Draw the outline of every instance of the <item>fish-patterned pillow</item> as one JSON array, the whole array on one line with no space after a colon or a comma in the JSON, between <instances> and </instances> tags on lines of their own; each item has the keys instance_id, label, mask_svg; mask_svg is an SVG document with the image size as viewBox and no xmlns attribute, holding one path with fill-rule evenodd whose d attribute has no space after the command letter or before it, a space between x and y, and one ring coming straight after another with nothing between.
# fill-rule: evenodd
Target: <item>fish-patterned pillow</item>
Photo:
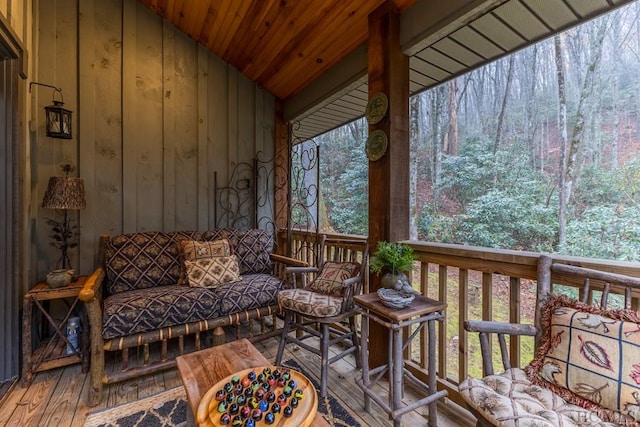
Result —
<instances>
[{"instance_id":1,"label":"fish-patterned pillow","mask_svg":"<svg viewBox=\"0 0 640 427\"><path fill-rule=\"evenodd\" d=\"M593 411L606 420L623 425L630 425L640 420L640 317L638 312L629 310L605 310L583 304L560 295L550 297L542 312L542 333L541 342L534 359L526 369L529 379L534 383L550 389L570 402Z\"/></svg>"}]
</instances>

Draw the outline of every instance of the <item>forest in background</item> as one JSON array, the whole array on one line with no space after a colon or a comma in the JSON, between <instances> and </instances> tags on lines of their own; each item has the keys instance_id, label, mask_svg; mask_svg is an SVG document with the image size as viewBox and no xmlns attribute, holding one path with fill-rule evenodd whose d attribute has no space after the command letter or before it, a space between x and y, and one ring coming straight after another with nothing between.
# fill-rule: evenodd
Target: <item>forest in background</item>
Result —
<instances>
[{"instance_id":1,"label":"forest in background","mask_svg":"<svg viewBox=\"0 0 640 427\"><path fill-rule=\"evenodd\" d=\"M411 201L411 239L501 248L560 253L579 256L634 261L640 260L640 3L636 2L613 12L414 96L410 100ZM367 235L368 162L364 152L368 123L362 118L298 146L294 149L294 158L308 159L315 146L319 146L319 203L315 202L321 230ZM294 189L294 199L302 200L317 192L308 178Z\"/></svg>"}]
</instances>

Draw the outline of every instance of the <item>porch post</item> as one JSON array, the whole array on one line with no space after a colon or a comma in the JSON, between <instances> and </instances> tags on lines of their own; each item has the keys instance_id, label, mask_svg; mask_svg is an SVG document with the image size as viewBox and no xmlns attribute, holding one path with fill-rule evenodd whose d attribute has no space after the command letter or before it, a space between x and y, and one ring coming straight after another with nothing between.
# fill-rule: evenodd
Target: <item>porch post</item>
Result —
<instances>
[{"instance_id":1,"label":"porch post","mask_svg":"<svg viewBox=\"0 0 640 427\"><path fill-rule=\"evenodd\" d=\"M289 130L289 125L283 120L283 106L281 101L276 100L275 109L275 121L274 140L275 148L274 171L275 184L274 205L274 223L275 227L278 253L282 255L289 255L289 249L287 246L287 235L281 232L287 231L288 225L289 199L288 194L290 182L290 178L289 174L290 168L290 142L291 134Z\"/></svg>"},{"instance_id":2,"label":"porch post","mask_svg":"<svg viewBox=\"0 0 640 427\"><path fill-rule=\"evenodd\" d=\"M379 240L394 241L409 239L409 107L408 103L409 81L409 59L402 51L399 38L400 28L399 14L392 0L388 0L369 15L368 66L368 78L369 98L378 93L384 93L388 99L388 112L378 123L369 124L369 134L376 130L382 130L388 137L388 147L386 153L378 161L369 161L369 239L373 252ZM374 322L370 327L369 357L371 366L378 366L386 362L387 352L387 330ZM371 275L370 291L375 291L380 287L379 277Z\"/></svg>"}]
</instances>

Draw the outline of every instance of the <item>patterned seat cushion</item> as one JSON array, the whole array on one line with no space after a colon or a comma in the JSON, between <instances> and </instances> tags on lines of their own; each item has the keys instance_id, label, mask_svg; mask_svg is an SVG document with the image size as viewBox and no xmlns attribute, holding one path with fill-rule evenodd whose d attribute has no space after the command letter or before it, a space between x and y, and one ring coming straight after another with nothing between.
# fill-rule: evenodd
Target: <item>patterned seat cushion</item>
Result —
<instances>
[{"instance_id":1,"label":"patterned seat cushion","mask_svg":"<svg viewBox=\"0 0 640 427\"><path fill-rule=\"evenodd\" d=\"M177 285L170 285L144 289L134 290L127 292L123 292L107 297L104 302L103 319L103 339L110 339L155 330L159 328L168 327L218 317L219 313L219 304L218 295L210 289Z\"/></svg>"},{"instance_id":2,"label":"patterned seat cushion","mask_svg":"<svg viewBox=\"0 0 640 427\"><path fill-rule=\"evenodd\" d=\"M276 304L276 296L282 285L281 279L265 274L243 275L238 282L221 284L213 288L192 287L180 285L164 286L115 294L105 299L103 314L103 338L109 339L156 330L165 327L180 325L201 320L210 319L235 313Z\"/></svg>"},{"instance_id":3,"label":"patterned seat cushion","mask_svg":"<svg viewBox=\"0 0 640 427\"><path fill-rule=\"evenodd\" d=\"M280 306L284 309L291 310L301 314L316 317L332 317L341 314L342 298L321 294L303 289L285 289L278 293L277 299Z\"/></svg>"},{"instance_id":4,"label":"patterned seat cushion","mask_svg":"<svg viewBox=\"0 0 640 427\"><path fill-rule=\"evenodd\" d=\"M221 316L243 311L277 304L276 296L283 286L283 282L279 278L266 274L245 274L240 277L240 281L229 283L220 284L210 290L216 294L219 304L219 314Z\"/></svg>"},{"instance_id":5,"label":"patterned seat cushion","mask_svg":"<svg viewBox=\"0 0 640 427\"><path fill-rule=\"evenodd\" d=\"M240 264L240 275L248 274L272 273L272 267L270 256L274 246L272 234L262 230L254 229L248 230L225 228L221 228L203 232L202 239L206 241L226 239L230 242L233 253L238 256Z\"/></svg>"},{"instance_id":6,"label":"patterned seat cushion","mask_svg":"<svg viewBox=\"0 0 640 427\"><path fill-rule=\"evenodd\" d=\"M501 374L488 376L482 379L470 378L462 382L459 386L460 393L469 406L481 414L495 426L516 427L561 427L578 426L607 427L615 425L604 421L596 415L588 410L568 403L563 399L549 390L531 383L528 379L524 371L518 368L512 368Z\"/></svg>"},{"instance_id":7,"label":"patterned seat cushion","mask_svg":"<svg viewBox=\"0 0 640 427\"><path fill-rule=\"evenodd\" d=\"M141 232L114 236L109 240L105 249L105 267L107 278L107 291L108 295L131 290L151 288L157 286L172 285L178 282L181 271L181 266L178 255L177 242L183 240L197 240L201 237L199 232L176 232L172 233L154 232Z\"/></svg>"}]
</instances>

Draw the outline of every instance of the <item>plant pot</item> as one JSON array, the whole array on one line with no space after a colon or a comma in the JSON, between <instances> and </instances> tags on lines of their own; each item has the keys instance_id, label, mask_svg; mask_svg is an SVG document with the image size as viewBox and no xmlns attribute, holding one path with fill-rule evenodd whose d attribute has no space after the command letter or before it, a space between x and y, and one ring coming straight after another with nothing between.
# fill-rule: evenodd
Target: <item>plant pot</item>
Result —
<instances>
[{"instance_id":1,"label":"plant pot","mask_svg":"<svg viewBox=\"0 0 640 427\"><path fill-rule=\"evenodd\" d=\"M403 289L405 284L409 287L411 287L407 275L403 273L397 273L395 274L387 273L381 277L381 286L386 288L399 290Z\"/></svg>"},{"instance_id":2,"label":"plant pot","mask_svg":"<svg viewBox=\"0 0 640 427\"><path fill-rule=\"evenodd\" d=\"M71 283L74 272L74 269L60 269L58 270L54 270L47 274L46 279L46 283L52 288L56 288L65 286Z\"/></svg>"}]
</instances>

